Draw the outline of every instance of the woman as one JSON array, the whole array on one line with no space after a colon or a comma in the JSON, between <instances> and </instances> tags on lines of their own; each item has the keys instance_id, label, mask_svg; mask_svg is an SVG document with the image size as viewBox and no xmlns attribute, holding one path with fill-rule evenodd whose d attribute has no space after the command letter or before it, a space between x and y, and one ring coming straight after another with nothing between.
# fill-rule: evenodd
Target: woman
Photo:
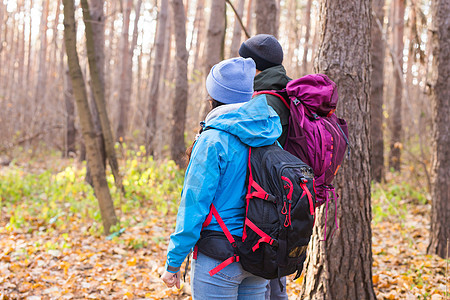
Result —
<instances>
[{"instance_id":1,"label":"woman","mask_svg":"<svg viewBox=\"0 0 450 300\"><path fill-rule=\"evenodd\" d=\"M197 258L192 262L191 281L193 300L210 299L264 299L267 280L246 272L238 262L232 263L211 277L208 272L219 265L223 261L203 253L217 253L232 245L220 238L222 231L215 218L202 230L202 225L210 211L211 204L213 204L229 231L236 237L241 237L245 212L246 177L248 153L249 146L256 147L273 144L282 133L279 118L273 109L269 108L266 101L257 101L251 100L253 92L253 80L256 70L253 59L233 58L221 62L212 68L206 80L206 88L211 98L212 110L205 119L204 130L195 142L186 172L175 232L171 236L167 255L166 270L162 277L167 286L180 286L180 266L192 248L197 244L199 249ZM212 233L208 239L204 238L204 233ZM202 231L202 238L199 242Z\"/></svg>"}]
</instances>

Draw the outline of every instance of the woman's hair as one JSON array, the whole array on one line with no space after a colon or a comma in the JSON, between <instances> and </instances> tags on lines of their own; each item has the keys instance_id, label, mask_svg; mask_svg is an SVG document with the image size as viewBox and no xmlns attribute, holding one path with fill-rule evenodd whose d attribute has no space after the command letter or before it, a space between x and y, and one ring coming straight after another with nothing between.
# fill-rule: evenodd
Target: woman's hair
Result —
<instances>
[{"instance_id":1,"label":"woman's hair","mask_svg":"<svg viewBox=\"0 0 450 300\"><path fill-rule=\"evenodd\" d=\"M218 101L213 99L214 98L209 97L208 100L209 102L210 100L210 104L211 108L210 111L222 105L224 105L224 103Z\"/></svg>"},{"instance_id":2,"label":"woman's hair","mask_svg":"<svg viewBox=\"0 0 450 300\"><path fill-rule=\"evenodd\" d=\"M222 105L224 105L225 104L214 99L210 96L208 96L207 100L209 101L210 105L210 111ZM187 167L189 163L193 148L194 145L196 140L194 140L194 142L187 148L185 152L186 156L186 163L185 167L187 168ZM201 127L198 132L198 134L200 134L204 131L203 127Z\"/></svg>"}]
</instances>

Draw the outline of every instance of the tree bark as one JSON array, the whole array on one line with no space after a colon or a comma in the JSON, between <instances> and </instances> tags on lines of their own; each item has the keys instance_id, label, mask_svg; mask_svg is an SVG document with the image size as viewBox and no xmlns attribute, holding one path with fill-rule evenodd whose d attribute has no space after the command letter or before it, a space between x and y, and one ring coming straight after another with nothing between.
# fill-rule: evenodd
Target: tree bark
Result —
<instances>
[{"instance_id":1,"label":"tree bark","mask_svg":"<svg viewBox=\"0 0 450 300\"><path fill-rule=\"evenodd\" d=\"M225 1L211 1L211 10L207 33L206 57L205 68L205 74L208 74L211 68L217 63L224 59L224 47L225 25L225 11L226 5Z\"/></svg>"},{"instance_id":2,"label":"tree bark","mask_svg":"<svg viewBox=\"0 0 450 300\"><path fill-rule=\"evenodd\" d=\"M101 83L101 88L105 91L105 81L104 77L105 59L104 51L105 39L105 29L104 27L105 19L103 10L104 6L104 0L90 0L89 7L91 18L94 22L91 22L91 26L93 34L95 53L95 58L99 79ZM90 93L88 99L98 142L100 146L100 152L102 159L104 168L106 169L106 160L107 156L105 148L105 144L103 132L99 114L95 100L94 89L92 80L89 81ZM86 176L85 180L91 185L93 184L91 176L91 171L88 164L86 168Z\"/></svg>"},{"instance_id":3,"label":"tree bark","mask_svg":"<svg viewBox=\"0 0 450 300\"><path fill-rule=\"evenodd\" d=\"M394 41L395 45L393 61L394 65L394 75L395 87L394 85L395 92L393 109L390 115L391 133L391 137L389 159L389 166L396 171L400 171L402 139L402 96L404 87L403 74L403 53L404 45L403 40L404 24L405 0L395 0L395 15L394 22L396 23L394 29Z\"/></svg>"},{"instance_id":4,"label":"tree bark","mask_svg":"<svg viewBox=\"0 0 450 300\"><path fill-rule=\"evenodd\" d=\"M31 86L30 81L31 66L32 48L32 23L31 12L33 5L30 0L30 8L29 6L30 11L29 22L29 26L28 31L29 29L28 38L28 42L27 49L28 47L27 60L26 79L26 83L29 88Z\"/></svg>"},{"instance_id":5,"label":"tree bark","mask_svg":"<svg viewBox=\"0 0 450 300\"><path fill-rule=\"evenodd\" d=\"M230 57L236 57L240 55L238 55L238 51L239 49L241 44L242 28L237 16L235 16L235 20L234 24L232 42L231 41L230 52ZM245 2L245 0L239 0L237 9L237 13L242 20L244 10Z\"/></svg>"},{"instance_id":6,"label":"tree bark","mask_svg":"<svg viewBox=\"0 0 450 300\"><path fill-rule=\"evenodd\" d=\"M196 47L194 55L194 65L193 70L194 74L198 73L202 74L202 70L203 71L199 65L202 65L201 61L203 56L202 55L202 50L204 49L205 31L205 19L204 14L205 4L205 0L198 0L197 5L195 18L194 22L194 26L196 29ZM192 41L191 46L192 48Z\"/></svg>"},{"instance_id":7,"label":"tree bark","mask_svg":"<svg viewBox=\"0 0 450 300\"><path fill-rule=\"evenodd\" d=\"M4 12L6 11L5 4L4 6L3 1L0 1L0 63L2 62L1 57L2 59L2 55L1 54L3 49L3 45L2 34L3 28L4 22L3 24Z\"/></svg>"},{"instance_id":8,"label":"tree bark","mask_svg":"<svg viewBox=\"0 0 450 300\"><path fill-rule=\"evenodd\" d=\"M341 0L339 1L321 1L321 41L316 60L316 72L325 73L337 84L340 98L337 114L347 120L351 150L351 158L345 160L334 181L334 185L340 197L336 199L337 211L331 203L328 208L328 221L325 225L325 205L316 211L316 225L313 230L313 235L308 248L308 255L305 265L305 285L300 295L300 299L375 299L372 281L371 216L370 191L369 138L370 50L371 0ZM333 228L335 213L339 226L334 235L329 235ZM324 237L324 228L328 224L328 236L326 241L321 241Z\"/></svg>"},{"instance_id":9,"label":"tree bark","mask_svg":"<svg viewBox=\"0 0 450 300\"><path fill-rule=\"evenodd\" d=\"M297 17L298 5L298 0L291 0L286 2L287 17L284 22L286 23L285 27L289 29L287 37L288 39L288 44L284 51L284 57L283 64L287 72L291 77L298 78L299 76L297 69L299 64L298 57L299 56L294 54L298 50L300 42L299 29L299 22Z\"/></svg>"},{"instance_id":10,"label":"tree bark","mask_svg":"<svg viewBox=\"0 0 450 300\"><path fill-rule=\"evenodd\" d=\"M65 72L64 81L64 100L66 111L66 121L65 140L64 157L70 157L71 153L76 154L76 138L75 115L75 108L74 104L72 83L70 77L68 68Z\"/></svg>"},{"instance_id":11,"label":"tree bark","mask_svg":"<svg viewBox=\"0 0 450 300\"><path fill-rule=\"evenodd\" d=\"M19 39L19 32L17 24L18 24L19 20L13 17L11 27L12 28L11 32L11 36L9 44L10 46L8 53L9 59L9 65L6 66L8 73L7 77L8 83L6 87L6 99L10 99L10 101L14 101L14 95L16 92L16 79L15 81L17 71L16 69L17 57L19 48L17 42ZM15 125L11 129L15 131L17 130L17 124L13 124ZM12 112L12 107L7 110Z\"/></svg>"},{"instance_id":12,"label":"tree bark","mask_svg":"<svg viewBox=\"0 0 450 300\"><path fill-rule=\"evenodd\" d=\"M176 50L176 81L174 103L173 101L172 128L171 155L172 157L178 165L183 166L184 164L184 155L186 146L184 136L186 117L186 112L188 96L188 88L187 71L188 53L186 47L185 11L182 0L172 0L173 17L175 34Z\"/></svg>"},{"instance_id":13,"label":"tree bark","mask_svg":"<svg viewBox=\"0 0 450 300\"><path fill-rule=\"evenodd\" d=\"M97 110L101 125L101 127L104 143L104 147L115 181L116 185L121 192L124 192L122 182L121 176L119 172L119 167L114 147L114 139L109 119L107 114L105 97L104 92L104 83L101 82L96 60L96 51L93 31L91 26L92 21L87 0L81 0L81 4L83 8L83 18L85 22L86 43L89 67L94 95L94 103ZM100 145L100 141L97 143Z\"/></svg>"},{"instance_id":14,"label":"tree bark","mask_svg":"<svg viewBox=\"0 0 450 300\"><path fill-rule=\"evenodd\" d=\"M226 1L211 1L211 11L208 25L206 45L205 64L204 75L209 74L210 69L219 62L224 59L224 42L226 23L225 15L226 9ZM200 113L201 114L200 118L203 119L206 115L209 109L207 103L201 99L200 108L201 106Z\"/></svg>"},{"instance_id":15,"label":"tree bark","mask_svg":"<svg viewBox=\"0 0 450 300\"><path fill-rule=\"evenodd\" d=\"M127 130L128 122L128 116L130 108L131 84L131 80L130 75L132 75L132 54L130 50L129 39L129 35L130 17L131 11L133 4L133 0L126 0L126 7L123 13L122 42L122 51L121 49L122 60L120 76L119 100L118 121L117 126L116 137L118 141L124 141Z\"/></svg>"},{"instance_id":16,"label":"tree bark","mask_svg":"<svg viewBox=\"0 0 450 300\"><path fill-rule=\"evenodd\" d=\"M279 11L276 0L256 0L255 6L256 20L256 34L270 34L276 37L278 36L278 29L277 22Z\"/></svg>"},{"instance_id":17,"label":"tree bark","mask_svg":"<svg viewBox=\"0 0 450 300\"><path fill-rule=\"evenodd\" d=\"M372 179L380 183L384 177L384 148L382 124L383 122L383 99L384 77L384 69L385 47L382 30L384 21L384 6L385 0L373 0L372 33L372 43L371 47L372 63L371 90L370 110L371 122L371 165Z\"/></svg>"},{"instance_id":18,"label":"tree bark","mask_svg":"<svg viewBox=\"0 0 450 300\"><path fill-rule=\"evenodd\" d=\"M302 62L302 71L303 75L305 75L309 73L308 62L307 60L309 48L309 43L311 28L311 12L312 0L307 0L307 4L305 10L305 35L304 40L305 38L303 55Z\"/></svg>"},{"instance_id":19,"label":"tree bark","mask_svg":"<svg viewBox=\"0 0 450 300\"><path fill-rule=\"evenodd\" d=\"M95 135L95 131L87 99L87 94L84 80L79 63L77 51L74 9L74 0L63 0L64 8L64 24L65 28L64 33L65 46L67 54L70 76L72 81L73 89L79 115L82 132L86 146L86 151L88 158L87 162L90 166L92 172L92 176L95 194L98 200L105 234L109 234L111 226L117 223L117 219L106 179L106 175L101 156L99 153L99 145Z\"/></svg>"},{"instance_id":20,"label":"tree bark","mask_svg":"<svg viewBox=\"0 0 450 300\"><path fill-rule=\"evenodd\" d=\"M54 59L55 60L53 64L52 65L53 68L50 74L52 76L53 80L58 81L59 79L62 84L64 82L63 81L61 77L57 75L58 73L59 65L57 62L57 54L59 53L58 48L58 43L59 39L57 37L59 21L60 9L61 0L56 0L56 7L55 18L52 30L54 34L53 39L53 52L52 52L50 60ZM53 112L57 114L56 110ZM59 99L54 99L57 100Z\"/></svg>"},{"instance_id":21,"label":"tree bark","mask_svg":"<svg viewBox=\"0 0 450 300\"><path fill-rule=\"evenodd\" d=\"M129 86L130 93L129 98L136 99L135 103L138 104L140 103L141 95L141 90L140 86L141 78L141 72L142 50L137 56L137 77L136 79L137 83L136 88L137 86L136 94L137 95L133 96L133 63L134 52L135 52L137 46L137 42L139 34L138 29L138 24L140 19L142 0L138 0L135 10L135 18L133 28L133 35L131 43L130 52L130 67L128 70L130 78L129 80L130 88ZM130 109L133 113L132 117L129 123L133 123L136 109ZM128 133L132 130L130 124L127 125ZM140 107L139 105L136 106ZM127 132L124 133L127 134Z\"/></svg>"},{"instance_id":22,"label":"tree bark","mask_svg":"<svg viewBox=\"0 0 450 300\"><path fill-rule=\"evenodd\" d=\"M47 21L49 10L49 4L50 0L42 0L42 10L40 22L40 41L39 60L38 77L36 85L35 98L35 102L36 108L38 103L42 103L45 92L46 87L47 65L46 57L47 55L47 33L48 25Z\"/></svg>"},{"instance_id":23,"label":"tree bark","mask_svg":"<svg viewBox=\"0 0 450 300\"><path fill-rule=\"evenodd\" d=\"M428 253L436 254L443 258L448 259L449 255L450 225L450 190L448 185L448 181L450 177L450 122L449 118L450 110L450 94L449 90L450 82L450 30L449 26L450 4L449 0L437 0L432 2L432 17L433 23L431 44L432 42L433 62L432 79L430 84L431 92L431 100L433 120L433 130L432 151L433 155L432 172L432 205L430 239L430 243L428 247Z\"/></svg>"},{"instance_id":24,"label":"tree bark","mask_svg":"<svg viewBox=\"0 0 450 300\"><path fill-rule=\"evenodd\" d=\"M253 17L252 17L254 10L254 5L253 0L249 0L247 6L246 23L246 27L249 34L250 35L252 35L253 29L252 31L253 23L252 24Z\"/></svg>"},{"instance_id":25,"label":"tree bark","mask_svg":"<svg viewBox=\"0 0 450 300\"><path fill-rule=\"evenodd\" d=\"M154 63L150 89L150 94L148 104L148 114L146 118L146 137L145 142L147 155L154 155L156 131L156 121L158 109L159 87L162 65L162 59L165 52L165 39L168 11L168 0L161 0L161 6L158 15L158 21L155 44L156 46Z\"/></svg>"}]
</instances>

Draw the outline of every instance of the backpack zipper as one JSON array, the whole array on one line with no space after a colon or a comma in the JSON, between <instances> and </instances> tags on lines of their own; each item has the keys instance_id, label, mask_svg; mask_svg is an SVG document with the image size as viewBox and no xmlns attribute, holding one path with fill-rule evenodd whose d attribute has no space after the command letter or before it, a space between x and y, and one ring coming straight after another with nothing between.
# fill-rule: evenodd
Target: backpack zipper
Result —
<instances>
[{"instance_id":1,"label":"backpack zipper","mask_svg":"<svg viewBox=\"0 0 450 300\"><path fill-rule=\"evenodd\" d=\"M292 194L291 199L287 199L289 198L283 192L283 207L281 211L282 214L286 215L286 219L284 223L284 226L292 229L291 218ZM277 174L280 181L280 184L284 187L283 181L289 182L291 191L291 188L293 193L293 184L289 179L289 178L284 177L289 180L287 180L283 179L282 172L287 168L291 168L296 167L297 169L299 165L298 163L294 164L291 164L287 163L282 165L282 166L279 170L278 174ZM308 179L304 176L303 172L300 172L302 176L299 176L302 183L303 185ZM309 203L311 207L311 210L315 209L313 207L314 203ZM300 187L302 186L299 183ZM288 194L291 192L290 190ZM286 208L289 207L289 209Z\"/></svg>"}]
</instances>

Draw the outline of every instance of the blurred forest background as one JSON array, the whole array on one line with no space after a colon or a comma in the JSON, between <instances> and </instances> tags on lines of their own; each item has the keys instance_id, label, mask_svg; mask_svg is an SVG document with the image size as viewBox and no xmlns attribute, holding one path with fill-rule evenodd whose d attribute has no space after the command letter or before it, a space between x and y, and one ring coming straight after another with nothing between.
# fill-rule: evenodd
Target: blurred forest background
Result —
<instances>
[{"instance_id":1,"label":"blurred forest background","mask_svg":"<svg viewBox=\"0 0 450 300\"><path fill-rule=\"evenodd\" d=\"M3 299L121 298L188 299L190 294L188 283L179 291L165 289L158 278L164 259L167 238L173 228L184 172L184 150L191 144L207 109L205 80L210 68L220 60L236 56L241 43L256 33L275 34L284 49L284 66L291 79L318 72L326 74L338 84L340 99L337 115L345 117L349 123L352 152L336 179L341 196L337 215L341 226L331 241L321 244L322 229L316 228L311 248L323 256L309 258L307 272L288 286L289 296L310 299L449 299L448 251L450 234L449 96L450 0L357 0L341 1L295 0L74 0L0 0L0 291ZM325 225L320 211L319 224Z\"/></svg>"}]
</instances>

